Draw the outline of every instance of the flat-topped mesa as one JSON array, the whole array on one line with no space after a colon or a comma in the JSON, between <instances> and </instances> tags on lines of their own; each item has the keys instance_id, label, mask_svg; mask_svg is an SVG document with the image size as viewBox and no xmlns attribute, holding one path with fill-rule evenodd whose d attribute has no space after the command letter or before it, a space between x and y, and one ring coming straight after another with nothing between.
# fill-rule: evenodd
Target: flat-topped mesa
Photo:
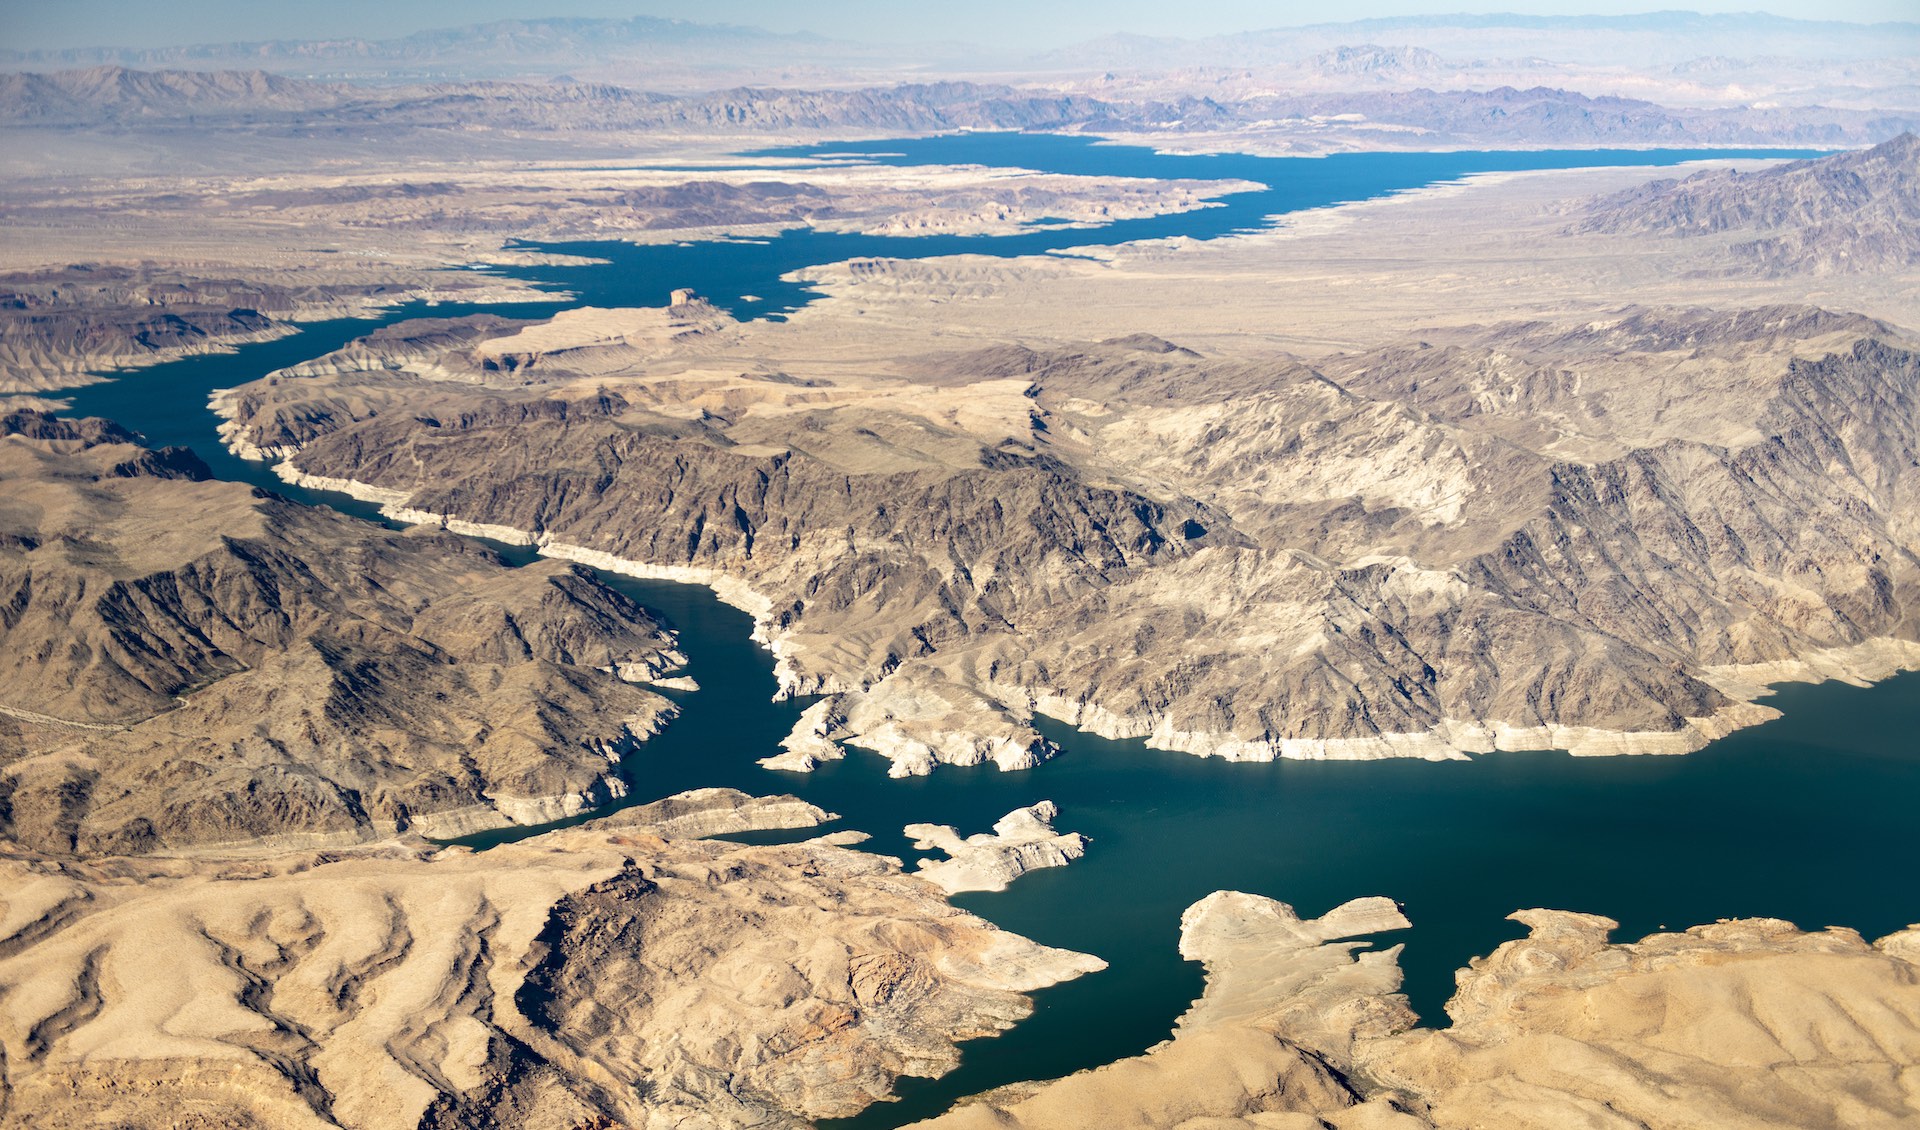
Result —
<instances>
[{"instance_id":1,"label":"flat-topped mesa","mask_svg":"<svg viewBox=\"0 0 1920 1130\"><path fill-rule=\"evenodd\" d=\"M451 319L415 318L383 326L327 354L276 371L263 382L270 385L291 379L356 377L359 373L384 383L410 377L432 382L517 387L625 371L669 355L703 351L736 323L730 315L687 291L675 291L673 306L620 308L576 307L540 322L480 313ZM230 446L249 457L270 454L282 457L298 449L300 436L289 434L270 446L257 446L225 426L221 433ZM222 391L215 396L216 411L228 416L243 410L232 403L255 387ZM338 406L347 418L356 418L364 400ZM300 421L294 417L285 422L297 433Z\"/></svg>"},{"instance_id":2,"label":"flat-topped mesa","mask_svg":"<svg viewBox=\"0 0 1920 1130\"><path fill-rule=\"evenodd\" d=\"M537 367L579 376L620 372L667 350L680 350L736 324L730 316L687 290L675 290L669 307L604 308L580 307L560 312L551 319L476 344L469 355L483 370L517 372Z\"/></svg>"}]
</instances>

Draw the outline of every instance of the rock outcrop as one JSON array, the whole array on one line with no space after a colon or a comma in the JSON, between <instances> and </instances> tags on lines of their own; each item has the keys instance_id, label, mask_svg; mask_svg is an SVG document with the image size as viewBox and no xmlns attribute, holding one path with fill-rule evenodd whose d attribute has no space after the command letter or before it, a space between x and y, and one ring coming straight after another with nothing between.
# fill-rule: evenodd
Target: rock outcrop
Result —
<instances>
[{"instance_id":1,"label":"rock outcrop","mask_svg":"<svg viewBox=\"0 0 1920 1130\"><path fill-rule=\"evenodd\" d=\"M1398 993L1397 949L1361 952L1339 939L1407 926L1390 900L1361 899L1304 922L1285 903L1223 891L1190 907L1182 921L1181 953L1207 965L1207 988L1168 1041L1146 1054L1049 1083L1015 1085L917 1125L947 1130L1186 1126L1355 1130L1467 1130L1472 1127L1788 1128L1814 1126L1896 1127L1920 1118L1911 1068L1920 1047L1920 927L1868 944L1846 929L1806 934L1779 920L1737 920L1623 944L1606 940L1615 923L1595 916L1533 909L1513 915L1532 932L1461 971L1449 1029L1418 1028Z\"/></svg>"},{"instance_id":2,"label":"rock outcrop","mask_svg":"<svg viewBox=\"0 0 1920 1130\"><path fill-rule=\"evenodd\" d=\"M114 425L17 412L0 419L0 607L0 709L22 726L20 743L0 746L0 822L10 838L43 851L122 854L258 841L349 842L410 827L441 835L568 816L625 794L621 757L671 716L671 704L635 683L683 663L670 638L643 610L578 568L553 563L515 571L463 538L399 534L230 483L208 481L204 466L184 450L147 451Z\"/></svg>"},{"instance_id":3,"label":"rock outcrop","mask_svg":"<svg viewBox=\"0 0 1920 1130\"><path fill-rule=\"evenodd\" d=\"M279 338L295 332L294 322L365 315L377 307L439 292L481 294L480 279L414 279L412 287L352 277L352 272L249 272L266 278L209 273L203 269L77 265L48 270L18 271L0 276L0 393L41 392L93 383L95 373L154 364L187 356L229 351L240 345Z\"/></svg>"},{"instance_id":4,"label":"rock outcrop","mask_svg":"<svg viewBox=\"0 0 1920 1130\"><path fill-rule=\"evenodd\" d=\"M195 863L177 860L52 861L9 847L0 864L0 1029L8 1096L0 1126L95 1124L389 1128L498 1126L801 1127L818 1118L852 1114L884 1095L899 1074L941 1074L957 1062L956 1040L996 1033L1029 1012L1025 992L1101 967L1097 959L1032 944L948 907L937 890L882 858L818 844L752 848L686 838L690 823L732 828L808 826L827 815L800 802L712 790L625 812L610 826L554 832L480 854L405 839L323 854L296 852Z\"/></svg>"}]
</instances>

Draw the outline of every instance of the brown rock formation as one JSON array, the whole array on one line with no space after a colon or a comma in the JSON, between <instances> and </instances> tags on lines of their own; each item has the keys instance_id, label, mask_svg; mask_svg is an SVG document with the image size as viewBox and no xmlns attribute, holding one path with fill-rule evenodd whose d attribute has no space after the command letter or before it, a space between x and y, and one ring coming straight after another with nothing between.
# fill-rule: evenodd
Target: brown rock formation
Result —
<instances>
[{"instance_id":1,"label":"brown rock formation","mask_svg":"<svg viewBox=\"0 0 1920 1130\"><path fill-rule=\"evenodd\" d=\"M205 469L183 450L146 451L113 425L19 412L0 421L0 608L0 705L23 730L23 742L5 747L1 814L11 837L44 850L123 853L290 836L352 840L411 825L444 831L550 818L605 800L623 788L611 764L671 713L666 701L618 677L650 678L679 662L670 638L635 605L571 566L510 570L464 539L397 534L229 483L205 481Z\"/></svg>"},{"instance_id":2,"label":"brown rock formation","mask_svg":"<svg viewBox=\"0 0 1920 1130\"><path fill-rule=\"evenodd\" d=\"M880 747L906 773L942 760L1030 762L1020 729L1035 710L1102 732L1224 757L1446 755L1452 750L1560 746L1583 752L1683 751L1762 717L1753 680L1890 669L1916 660L1920 421L1914 348L1885 324L1805 307L1773 307L1731 316L1705 310L1628 310L1580 323L1519 323L1458 331L1305 364L1257 354L1203 357L1156 339L916 357L829 379L779 357L779 327L716 328L684 357L665 347L634 368L568 384L561 353L547 351L549 392L450 386L484 350L432 360L437 370L258 381L233 395L231 442L286 454L297 472L368 484L415 520L486 523L587 561L666 568L750 587L789 689L846 692L820 737ZM764 359L761 374L708 375L748 349Z\"/></svg>"},{"instance_id":3,"label":"brown rock formation","mask_svg":"<svg viewBox=\"0 0 1920 1130\"><path fill-rule=\"evenodd\" d=\"M1650 232L1686 237L1725 236L1741 270L1773 274L1808 273L1817 275L1898 271L1920 265L1920 138L1909 132L1869 149L1747 173L1722 170L1698 173L1683 180L1663 180L1592 202L1578 230L1598 232Z\"/></svg>"}]
</instances>

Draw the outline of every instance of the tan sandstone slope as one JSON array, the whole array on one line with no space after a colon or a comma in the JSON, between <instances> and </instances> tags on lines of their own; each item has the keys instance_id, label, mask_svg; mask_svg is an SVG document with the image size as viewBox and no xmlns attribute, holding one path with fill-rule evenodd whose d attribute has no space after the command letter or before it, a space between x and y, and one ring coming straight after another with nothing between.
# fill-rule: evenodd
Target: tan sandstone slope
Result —
<instances>
[{"instance_id":1,"label":"tan sandstone slope","mask_svg":"<svg viewBox=\"0 0 1920 1130\"><path fill-rule=\"evenodd\" d=\"M1623 944L1607 942L1614 922L1594 916L1532 909L1512 916L1532 932L1460 971L1447 1030L1411 1029L1393 949L1376 951L1338 940L1407 926L1389 899L1360 899L1305 922L1282 902L1222 891L1190 907L1183 919L1181 953L1207 965L1208 987L1167 1042L1143 1055L1050 1083L1007 1087L918 1126L947 1130L1111 1130L1180 1127L1184 1130L1464 1130L1493 1127L1516 1130L1804 1130L1809 1127L1894 1128L1920 1123L1920 926L1868 944L1846 929L1806 934L1776 919L1732 921Z\"/></svg>"},{"instance_id":2,"label":"tan sandstone slope","mask_svg":"<svg viewBox=\"0 0 1920 1130\"><path fill-rule=\"evenodd\" d=\"M799 1127L814 1118L852 1114L884 1094L898 1074L941 1074L958 1062L955 1041L1004 1029L1030 1011L1025 992L1102 967L1098 959L1035 945L948 906L939 890L883 858L819 843L751 848L695 839L708 834L815 825L827 815L801 802L706 789L481 854L404 839L328 853L295 852L194 863L163 860L55 861L8 847L0 868L0 1040L7 1080L0 1125L15 1127L149 1126L366 1128Z\"/></svg>"}]
</instances>

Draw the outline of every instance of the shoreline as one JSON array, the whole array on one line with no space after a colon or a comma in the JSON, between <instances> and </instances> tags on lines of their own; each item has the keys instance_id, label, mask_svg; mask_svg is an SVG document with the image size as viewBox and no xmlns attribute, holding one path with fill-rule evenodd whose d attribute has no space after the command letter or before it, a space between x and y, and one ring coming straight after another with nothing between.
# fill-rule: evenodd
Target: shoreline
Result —
<instances>
[{"instance_id":1,"label":"shoreline","mask_svg":"<svg viewBox=\"0 0 1920 1130\"><path fill-rule=\"evenodd\" d=\"M1151 749L1240 762L1287 760L1464 760L1475 754L1564 750L1573 756L1675 756L1695 752L1729 734L1780 717L1779 711L1760 702L1776 683L1818 683L1837 678L1857 686L1878 682L1903 671L1920 670L1920 643L1878 636L1847 647L1825 649L1794 660L1741 667L1702 667L1701 678L1734 701L1709 716L1688 719L1673 731L1623 731L1556 723L1522 726L1503 721L1444 719L1427 731L1338 738L1245 739L1228 733L1177 730L1167 715L1131 718L1056 691L1005 684L983 686L979 691L1002 707L1016 706L1109 740L1140 739ZM830 676L801 677L794 667L788 632L768 630L774 601L742 579L713 569L641 563L518 529L405 507L412 494L356 481L309 475L293 466L289 457L274 465L275 473L295 485L338 492L381 505L382 513L397 521L533 547L543 556L567 560L627 576L701 585L754 618L753 640L774 655L780 700L803 694L861 694L868 688L847 686ZM777 767L789 771L812 771L794 758Z\"/></svg>"}]
</instances>

